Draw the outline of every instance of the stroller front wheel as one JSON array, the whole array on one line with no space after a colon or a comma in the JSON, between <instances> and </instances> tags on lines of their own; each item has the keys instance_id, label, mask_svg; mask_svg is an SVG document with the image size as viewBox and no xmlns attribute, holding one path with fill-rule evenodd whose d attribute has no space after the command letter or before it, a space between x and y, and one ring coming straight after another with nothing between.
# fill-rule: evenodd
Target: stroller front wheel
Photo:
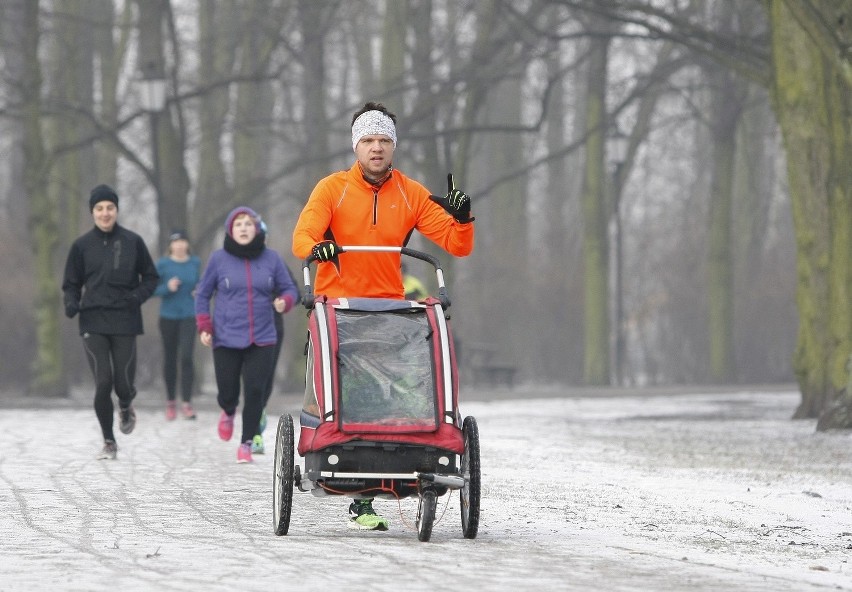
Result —
<instances>
[{"instance_id":1,"label":"stroller front wheel","mask_svg":"<svg viewBox=\"0 0 852 592\"><path fill-rule=\"evenodd\" d=\"M478 529L480 509L481 474L478 426L474 417L469 416L464 419L463 426L463 433L465 449L460 461L460 469L465 482L460 492L461 519L464 538L472 539L476 537Z\"/></svg>"},{"instance_id":2,"label":"stroller front wheel","mask_svg":"<svg viewBox=\"0 0 852 592\"><path fill-rule=\"evenodd\" d=\"M417 525L418 539L422 542L429 542L436 513L437 501L437 494L432 488L424 490L421 494L417 520Z\"/></svg>"},{"instance_id":3,"label":"stroller front wheel","mask_svg":"<svg viewBox=\"0 0 852 592\"><path fill-rule=\"evenodd\" d=\"M288 414L284 414L279 419L277 430L273 468L273 525L275 534L279 536L286 535L288 531L291 513L294 482L294 430L292 417Z\"/></svg>"}]
</instances>

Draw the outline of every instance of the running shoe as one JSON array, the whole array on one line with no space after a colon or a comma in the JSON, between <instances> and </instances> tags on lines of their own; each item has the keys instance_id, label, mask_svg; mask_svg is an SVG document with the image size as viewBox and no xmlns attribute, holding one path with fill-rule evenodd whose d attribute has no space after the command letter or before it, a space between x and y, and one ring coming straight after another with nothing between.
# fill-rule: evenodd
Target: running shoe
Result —
<instances>
[{"instance_id":1,"label":"running shoe","mask_svg":"<svg viewBox=\"0 0 852 592\"><path fill-rule=\"evenodd\" d=\"M259 424L259 433L262 434L265 430L268 421L266 409L264 408L262 412Z\"/></svg>"},{"instance_id":2,"label":"running shoe","mask_svg":"<svg viewBox=\"0 0 852 592\"><path fill-rule=\"evenodd\" d=\"M176 402L170 399L167 403L166 412L165 414L168 421L172 421L176 419L177 415Z\"/></svg>"},{"instance_id":3,"label":"running shoe","mask_svg":"<svg viewBox=\"0 0 852 592\"><path fill-rule=\"evenodd\" d=\"M233 435L235 414L229 415L224 411L222 411L218 425L218 433L220 438L225 441L229 441Z\"/></svg>"},{"instance_id":4,"label":"running shoe","mask_svg":"<svg viewBox=\"0 0 852 592\"><path fill-rule=\"evenodd\" d=\"M349 506L349 513L356 515L350 518L350 527L358 529L388 531L388 521L384 518L376 514L372 506L372 499L365 499L361 500L356 500Z\"/></svg>"},{"instance_id":5,"label":"running shoe","mask_svg":"<svg viewBox=\"0 0 852 592\"><path fill-rule=\"evenodd\" d=\"M134 430L136 423L136 414L132 404L125 409L120 409L119 411L120 423L119 428L122 433L129 434Z\"/></svg>"},{"instance_id":6,"label":"running shoe","mask_svg":"<svg viewBox=\"0 0 852 592\"><path fill-rule=\"evenodd\" d=\"M263 437L260 435L255 435L251 443L251 452L254 454L265 454L265 449Z\"/></svg>"},{"instance_id":7,"label":"running shoe","mask_svg":"<svg viewBox=\"0 0 852 592\"><path fill-rule=\"evenodd\" d=\"M252 441L248 441L241 444L238 449L237 454L237 463L249 463L253 462L252 455Z\"/></svg>"},{"instance_id":8,"label":"running shoe","mask_svg":"<svg viewBox=\"0 0 852 592\"><path fill-rule=\"evenodd\" d=\"M196 415L192 406L190 402L185 402L182 406L182 415L184 419L188 420L192 420L196 419Z\"/></svg>"},{"instance_id":9,"label":"running shoe","mask_svg":"<svg viewBox=\"0 0 852 592\"><path fill-rule=\"evenodd\" d=\"M117 445L115 441L111 440L105 440L104 445L100 453L96 457L97 460L115 460L117 456Z\"/></svg>"}]
</instances>

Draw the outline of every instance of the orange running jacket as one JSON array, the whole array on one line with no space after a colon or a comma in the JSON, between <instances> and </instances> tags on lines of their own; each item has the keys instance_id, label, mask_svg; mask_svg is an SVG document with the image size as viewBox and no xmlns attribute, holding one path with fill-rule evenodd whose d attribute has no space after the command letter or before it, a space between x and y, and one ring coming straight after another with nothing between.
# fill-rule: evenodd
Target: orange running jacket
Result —
<instances>
[{"instance_id":1,"label":"orange running jacket","mask_svg":"<svg viewBox=\"0 0 852 592\"><path fill-rule=\"evenodd\" d=\"M414 228L454 256L466 256L472 252L474 243L474 223L460 224L441 207L429 198L431 192L396 169L377 191L363 176L357 161L349 170L335 173L318 182L301 213L293 233L293 254L300 259L308 258L314 245L323 240L333 240L340 246L354 245L405 246ZM399 253L367 253L352 252L341 254L339 275L331 263L319 263L313 293L330 297L372 297L402 299L404 295Z\"/></svg>"}]
</instances>

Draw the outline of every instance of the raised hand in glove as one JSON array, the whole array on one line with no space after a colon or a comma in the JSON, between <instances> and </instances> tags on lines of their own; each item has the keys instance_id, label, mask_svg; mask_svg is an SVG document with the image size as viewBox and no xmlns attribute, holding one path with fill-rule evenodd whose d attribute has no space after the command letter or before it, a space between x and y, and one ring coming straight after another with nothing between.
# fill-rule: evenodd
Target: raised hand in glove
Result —
<instances>
[{"instance_id":1,"label":"raised hand in glove","mask_svg":"<svg viewBox=\"0 0 852 592\"><path fill-rule=\"evenodd\" d=\"M326 240L318 243L312 248L312 253L316 260L323 262L336 261L337 257L341 250L339 245L337 245L333 240Z\"/></svg>"},{"instance_id":2,"label":"raised hand in glove","mask_svg":"<svg viewBox=\"0 0 852 592\"><path fill-rule=\"evenodd\" d=\"M455 188L454 183L453 176L450 172L448 175L448 194L442 198L437 196L429 196L432 200L442 207L460 223L469 223L476 219L470 216L471 205L469 196L462 191Z\"/></svg>"}]
</instances>

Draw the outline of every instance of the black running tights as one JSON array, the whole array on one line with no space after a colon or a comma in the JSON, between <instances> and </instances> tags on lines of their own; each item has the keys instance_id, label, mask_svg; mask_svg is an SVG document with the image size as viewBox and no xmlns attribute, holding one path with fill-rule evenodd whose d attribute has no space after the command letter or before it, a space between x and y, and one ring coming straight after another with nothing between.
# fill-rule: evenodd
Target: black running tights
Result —
<instances>
[{"instance_id":1,"label":"black running tights","mask_svg":"<svg viewBox=\"0 0 852 592\"><path fill-rule=\"evenodd\" d=\"M114 388L121 408L127 408L136 396L135 382L136 360L136 335L107 335L86 333L82 338L87 359L95 381L94 408L105 440L115 440L113 429L114 407L111 394Z\"/></svg>"},{"instance_id":2,"label":"black running tights","mask_svg":"<svg viewBox=\"0 0 852 592\"><path fill-rule=\"evenodd\" d=\"M166 394L169 401L176 400L178 374L180 370L180 389L181 397L184 402L191 402L194 379L193 355L196 331L195 318L175 319L168 319L160 317L159 325L162 341L163 363L163 375L166 388Z\"/></svg>"},{"instance_id":3,"label":"black running tights","mask_svg":"<svg viewBox=\"0 0 852 592\"><path fill-rule=\"evenodd\" d=\"M269 377L274 368L275 347L252 345L244 349L217 347L213 349L214 367L218 391L217 401L222 409L229 415L235 413L239 400L241 381L244 391L244 403L242 415L242 435L241 442L251 441L257 432L265 400L265 390L268 384Z\"/></svg>"}]
</instances>

